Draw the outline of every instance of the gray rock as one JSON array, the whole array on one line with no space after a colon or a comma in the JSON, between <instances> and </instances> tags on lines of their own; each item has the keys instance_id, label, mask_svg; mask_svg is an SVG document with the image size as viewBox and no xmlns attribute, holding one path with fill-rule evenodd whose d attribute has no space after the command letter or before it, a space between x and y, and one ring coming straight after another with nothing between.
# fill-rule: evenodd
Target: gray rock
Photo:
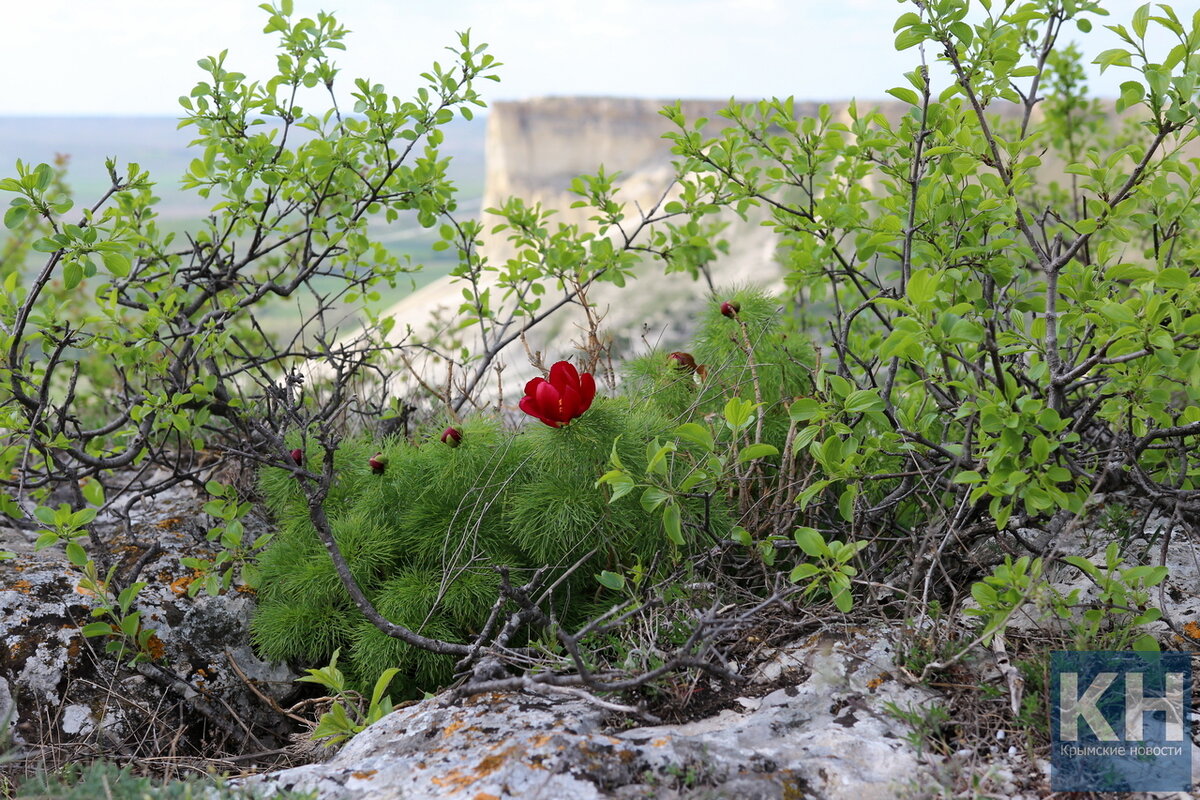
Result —
<instances>
[{"instance_id":1,"label":"gray rock","mask_svg":"<svg viewBox=\"0 0 1200 800\"><path fill-rule=\"evenodd\" d=\"M135 600L144 626L154 631L149 647L157 663L132 669L105 650L105 638L84 638L79 628L94 620L95 598L78 587L79 574L69 565L60 546L34 552L22 531L0 529L0 546L16 550L16 558L0 562L0 718L15 730L16 741L32 745L49 741L64 743L103 740L104 748L121 750L124 737L135 740L154 724L168 742L183 720L199 720L197 702L219 710L229 729L242 721L262 739L271 740L280 720L237 674L234 665L262 692L280 699L294 690L294 674L284 665L266 664L250 650L247 633L254 595L239 587L219 597L187 596L193 573L178 562L181 555L208 557L208 543L192 531L207 526L199 510L204 501L178 488L162 496L156 504L136 509L130 531L106 514L97 519L97 532L108 542L125 570L145 552L133 542L156 542L163 550L145 564L138 578L148 583ZM175 720L169 710L178 705L184 710Z\"/></svg>"},{"instance_id":2,"label":"gray rock","mask_svg":"<svg viewBox=\"0 0 1200 800\"><path fill-rule=\"evenodd\" d=\"M603 711L581 700L529 694L475 696L454 707L437 698L400 709L364 731L329 761L245 779L244 784L269 794L284 790L316 792L319 799L377 800L455 797L486 798L653 798L661 800L676 798L817 798L865 800L890 798L921 775L922 764L891 718L882 713L883 701L919 702L924 695L889 681L889 647L884 639L855 635L842 639L827 638L786 652L788 663L801 665L808 678L760 698L744 697L744 711L724 710L716 716L690 723L610 730Z\"/></svg>"}]
</instances>

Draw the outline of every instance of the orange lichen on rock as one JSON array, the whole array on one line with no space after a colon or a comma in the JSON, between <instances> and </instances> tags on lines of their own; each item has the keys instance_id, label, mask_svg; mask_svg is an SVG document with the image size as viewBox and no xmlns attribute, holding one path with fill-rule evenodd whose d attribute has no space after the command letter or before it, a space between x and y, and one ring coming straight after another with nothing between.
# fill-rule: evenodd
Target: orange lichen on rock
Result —
<instances>
[{"instance_id":1,"label":"orange lichen on rock","mask_svg":"<svg viewBox=\"0 0 1200 800\"><path fill-rule=\"evenodd\" d=\"M148 653L155 661L161 661L165 655L165 644L157 635L152 633L147 641L146 646Z\"/></svg>"},{"instance_id":2,"label":"orange lichen on rock","mask_svg":"<svg viewBox=\"0 0 1200 800\"><path fill-rule=\"evenodd\" d=\"M173 530L179 527L182 523L182 519L177 517L170 517L161 520L156 523L156 527L165 530Z\"/></svg>"},{"instance_id":3,"label":"orange lichen on rock","mask_svg":"<svg viewBox=\"0 0 1200 800\"><path fill-rule=\"evenodd\" d=\"M499 796L484 792L479 792L474 796L473 800L500 800Z\"/></svg>"},{"instance_id":4,"label":"orange lichen on rock","mask_svg":"<svg viewBox=\"0 0 1200 800\"><path fill-rule=\"evenodd\" d=\"M187 592L190 586L201 574L197 571L192 569L192 572L175 579L169 583L170 590L175 594L181 596Z\"/></svg>"},{"instance_id":5,"label":"orange lichen on rock","mask_svg":"<svg viewBox=\"0 0 1200 800\"><path fill-rule=\"evenodd\" d=\"M377 770L362 770L351 773L352 777L361 780L371 779L377 772Z\"/></svg>"},{"instance_id":6,"label":"orange lichen on rock","mask_svg":"<svg viewBox=\"0 0 1200 800\"><path fill-rule=\"evenodd\" d=\"M502 751L488 755L474 768L478 778L483 778L499 769L508 758L515 753L519 752L520 748L515 745L511 745Z\"/></svg>"},{"instance_id":7,"label":"orange lichen on rock","mask_svg":"<svg viewBox=\"0 0 1200 800\"><path fill-rule=\"evenodd\" d=\"M876 689L888 680L892 679L893 676L887 671L882 671L877 677L870 680L866 683L867 688L873 691Z\"/></svg>"},{"instance_id":8,"label":"orange lichen on rock","mask_svg":"<svg viewBox=\"0 0 1200 800\"><path fill-rule=\"evenodd\" d=\"M9 588L16 591L26 594L28 594L32 586L32 584L27 580L21 579L12 583Z\"/></svg>"},{"instance_id":9,"label":"orange lichen on rock","mask_svg":"<svg viewBox=\"0 0 1200 800\"><path fill-rule=\"evenodd\" d=\"M1195 641L1200 639L1200 622L1192 621L1184 624L1182 628L1184 636L1177 635L1173 638L1179 642L1185 644L1191 644L1195 645Z\"/></svg>"},{"instance_id":10,"label":"orange lichen on rock","mask_svg":"<svg viewBox=\"0 0 1200 800\"><path fill-rule=\"evenodd\" d=\"M431 781L440 787L451 788L455 791L463 790L471 785L495 772L513 755L520 752L521 748L517 745L512 744L504 749L484 757L473 769L473 775L463 774L459 769L455 768L442 776L432 777Z\"/></svg>"},{"instance_id":11,"label":"orange lichen on rock","mask_svg":"<svg viewBox=\"0 0 1200 800\"><path fill-rule=\"evenodd\" d=\"M431 782L440 787L447 788L452 788L457 791L466 788L477 780L478 778L462 774L457 768L451 770L443 776L435 776L430 778Z\"/></svg>"}]
</instances>

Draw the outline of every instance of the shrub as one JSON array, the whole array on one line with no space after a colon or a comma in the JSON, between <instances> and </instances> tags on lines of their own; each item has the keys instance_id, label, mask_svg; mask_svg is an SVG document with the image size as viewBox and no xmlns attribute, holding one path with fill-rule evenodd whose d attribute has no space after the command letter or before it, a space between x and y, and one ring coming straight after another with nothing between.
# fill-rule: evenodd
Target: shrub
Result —
<instances>
[{"instance_id":1,"label":"shrub","mask_svg":"<svg viewBox=\"0 0 1200 800\"><path fill-rule=\"evenodd\" d=\"M1091 493L1128 488L1169 515L1183 508L1192 514L1200 464L1192 457L1200 431L1200 300L1197 288L1196 204L1200 176L1183 149L1196 140L1199 35L1166 6L1139 9L1131 26L1111 26L1122 46L1101 53L1099 65L1130 72L1115 112L1128 111L1136 124L1119 129L1111 115L1086 97L1077 49L1061 44L1068 23L1087 32L1098 4L1039 0L1023 4L917 3L897 21L897 48L937 53L952 75L939 87L923 63L890 92L906 109L894 117L852 104L844 122L825 107L816 118L798 118L791 99L729 105L719 134L686 120L677 105L662 112L680 128L670 135L682 160L687 192L728 197L731 204L764 206L780 239L788 288L789 324L827 342L815 392L792 405L792 417L807 423L794 444L816 464L814 479L800 496L861 535L890 529L906 541L882 579L920 585L933 560L913 562L913 553L966 554L978 540L1014 525L1038 524L1060 511L1079 514ZM1160 58L1146 52L1147 30L1157 27L1179 43Z\"/></svg>"}]
</instances>

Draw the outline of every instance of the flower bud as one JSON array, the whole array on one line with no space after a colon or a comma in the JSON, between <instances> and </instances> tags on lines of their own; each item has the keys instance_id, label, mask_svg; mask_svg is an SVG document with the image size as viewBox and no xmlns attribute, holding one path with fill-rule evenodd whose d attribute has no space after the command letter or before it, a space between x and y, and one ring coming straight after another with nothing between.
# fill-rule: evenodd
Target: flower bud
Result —
<instances>
[{"instance_id":1,"label":"flower bud","mask_svg":"<svg viewBox=\"0 0 1200 800\"><path fill-rule=\"evenodd\" d=\"M735 301L726 301L721 304L720 309L721 314L731 319L735 318L740 311L740 304Z\"/></svg>"},{"instance_id":2,"label":"flower bud","mask_svg":"<svg viewBox=\"0 0 1200 800\"><path fill-rule=\"evenodd\" d=\"M697 370L697 365L695 359L691 354L684 352L673 352L668 357L668 362L671 367L694 374Z\"/></svg>"},{"instance_id":3,"label":"flower bud","mask_svg":"<svg viewBox=\"0 0 1200 800\"><path fill-rule=\"evenodd\" d=\"M374 474L382 474L385 470L388 463L388 457L381 452L378 452L367 461Z\"/></svg>"},{"instance_id":4,"label":"flower bud","mask_svg":"<svg viewBox=\"0 0 1200 800\"><path fill-rule=\"evenodd\" d=\"M458 447L462 439L462 433L453 427L448 427L443 433L440 438L443 443L452 448Z\"/></svg>"},{"instance_id":5,"label":"flower bud","mask_svg":"<svg viewBox=\"0 0 1200 800\"><path fill-rule=\"evenodd\" d=\"M290 455L292 459L297 466L303 465L304 455L303 451L300 448L296 448L291 451Z\"/></svg>"}]
</instances>

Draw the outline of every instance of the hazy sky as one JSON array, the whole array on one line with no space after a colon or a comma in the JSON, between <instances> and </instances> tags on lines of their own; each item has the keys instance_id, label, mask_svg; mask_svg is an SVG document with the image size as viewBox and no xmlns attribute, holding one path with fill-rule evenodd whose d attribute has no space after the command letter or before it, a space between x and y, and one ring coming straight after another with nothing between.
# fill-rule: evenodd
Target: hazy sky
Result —
<instances>
[{"instance_id":1,"label":"hazy sky","mask_svg":"<svg viewBox=\"0 0 1200 800\"><path fill-rule=\"evenodd\" d=\"M510 99L548 95L625 95L661 98L795 95L803 99L879 98L918 62L917 50L894 52L892 23L908 7L894 0L470 0L295 0L296 15L314 16L321 9L333 11L352 32L338 61L344 78L366 76L397 94L408 95L433 60L450 56L440 48L455 42L455 31L469 28L503 63L501 84L485 84L488 99ZM229 67L255 78L270 74L273 40L260 32L266 17L252 0L10 0L4 4L5 39L0 51L0 114L179 114L177 99L201 78L195 60L228 47ZM1093 93L1114 97L1124 69L1111 69L1101 79L1093 68ZM1116 43L1098 24L1096 33L1084 38L1085 51L1093 55ZM1137 0L1108 0L1112 20L1128 21ZM1190 18L1198 0L1175 3L1176 10Z\"/></svg>"}]
</instances>

